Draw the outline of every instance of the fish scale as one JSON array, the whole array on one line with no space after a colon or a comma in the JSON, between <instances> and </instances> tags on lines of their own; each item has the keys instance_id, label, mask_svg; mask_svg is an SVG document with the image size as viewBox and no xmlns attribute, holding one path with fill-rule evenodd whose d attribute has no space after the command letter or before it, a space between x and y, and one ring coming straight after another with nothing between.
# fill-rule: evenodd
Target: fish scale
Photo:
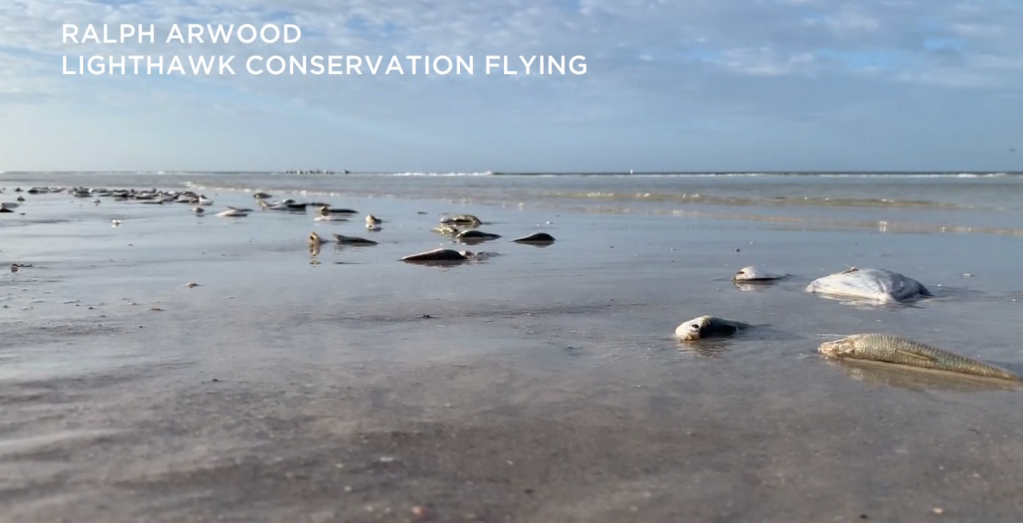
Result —
<instances>
[{"instance_id":1,"label":"fish scale","mask_svg":"<svg viewBox=\"0 0 1023 523\"><path fill-rule=\"evenodd\" d=\"M855 359L890 363L937 370L1017 381L1023 381L1018 375L1010 371L918 342L887 334L871 333L853 335L839 340L822 343L818 350L824 356L836 359Z\"/></svg>"}]
</instances>

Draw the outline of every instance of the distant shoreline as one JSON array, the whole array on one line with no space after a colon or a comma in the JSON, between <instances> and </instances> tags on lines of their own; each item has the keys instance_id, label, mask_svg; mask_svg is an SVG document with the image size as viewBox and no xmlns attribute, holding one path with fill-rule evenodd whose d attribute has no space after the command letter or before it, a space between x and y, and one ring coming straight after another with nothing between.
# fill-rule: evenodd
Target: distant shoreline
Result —
<instances>
[{"instance_id":1,"label":"distant shoreline","mask_svg":"<svg viewBox=\"0 0 1023 523\"><path fill-rule=\"evenodd\" d=\"M315 176L341 177L354 175L365 176L415 176L446 175L501 176L748 176L933 176L1016 176L1023 175L1023 171L988 170L900 171L828 171L824 170L782 171L643 171L634 172L614 171L539 171L527 172L505 171L362 171L299 174L273 170L265 171L248 170L236 171L172 170L168 171L94 170L68 171L64 170L46 171L0 171L0 175L68 174L185 175L203 174L208 175L281 175L307 177Z\"/></svg>"}]
</instances>

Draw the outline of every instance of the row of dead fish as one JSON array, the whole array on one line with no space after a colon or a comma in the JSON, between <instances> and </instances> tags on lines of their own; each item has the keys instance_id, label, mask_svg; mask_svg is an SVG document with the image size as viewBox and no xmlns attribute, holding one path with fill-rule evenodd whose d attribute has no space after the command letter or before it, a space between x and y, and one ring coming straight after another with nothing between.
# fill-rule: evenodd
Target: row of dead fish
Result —
<instances>
[{"instance_id":1,"label":"row of dead fish","mask_svg":"<svg viewBox=\"0 0 1023 523\"><path fill-rule=\"evenodd\" d=\"M16 187L12 192L18 193L25 192L29 194L54 193L60 193L65 191L68 187L30 187L27 191L20 188L21 187ZM0 188L0 192L4 192L4 188Z\"/></svg>"},{"instance_id":2,"label":"row of dead fish","mask_svg":"<svg viewBox=\"0 0 1023 523\"><path fill-rule=\"evenodd\" d=\"M253 195L259 208L265 211L279 211L295 213L306 213L310 207L318 210L316 220L347 220L349 215L358 214L356 210L344 208L333 208L330 204L323 202L300 202L290 198L278 201L271 200L272 195L264 192L258 192ZM215 215L225 217L245 217L254 210L250 208L242 208L227 206L226 210ZM198 214L204 214L198 207L192 210ZM366 219L368 223L373 215L369 215Z\"/></svg>"},{"instance_id":3,"label":"row of dead fish","mask_svg":"<svg viewBox=\"0 0 1023 523\"><path fill-rule=\"evenodd\" d=\"M895 272L884 269L862 268L852 267L846 270L813 280L806 288L807 292L831 296L873 301L881 303L899 303L934 295L922 284L916 280ZM781 280L790 275L777 272L758 266L748 266L739 270L733 277L733 281L748 283L767 282Z\"/></svg>"},{"instance_id":4,"label":"row of dead fish","mask_svg":"<svg viewBox=\"0 0 1023 523\"><path fill-rule=\"evenodd\" d=\"M23 192L30 194L66 193L76 198L93 198L92 203L99 205L102 197L108 197L118 201L136 201L141 203L161 205L167 203L179 203L206 206L211 206L214 202L204 195L189 191L169 191L154 189L111 189L96 187L91 188L79 186L73 187L58 187L36 186L23 191L20 187L15 188L13 192ZM24 201L24 198L19 195L18 201Z\"/></svg>"},{"instance_id":5,"label":"row of dead fish","mask_svg":"<svg viewBox=\"0 0 1023 523\"><path fill-rule=\"evenodd\" d=\"M210 206L214 202L202 194L198 194L193 191L169 191L154 189L141 190L133 189L115 189L74 187L68 189L68 193L77 198L92 198L109 197L117 201L136 201L144 203L161 205L167 203L174 203Z\"/></svg>"},{"instance_id":6,"label":"row of dead fish","mask_svg":"<svg viewBox=\"0 0 1023 523\"><path fill-rule=\"evenodd\" d=\"M839 360L856 360L898 365L921 369L928 369L989 378L1023 382L1020 376L1008 370L908 339L884 333L854 334L841 339L822 343L817 350L823 357ZM901 303L934 295L917 280L889 270L853 267L846 270L813 280L805 289L806 292L835 297L868 300L880 303ZM746 322L706 315L682 323L675 329L675 336L683 342L695 342L701 339L732 336L752 326ZM767 282L787 278L788 274L774 272L759 266L748 266L738 271L732 278L737 282Z\"/></svg>"},{"instance_id":7,"label":"row of dead fish","mask_svg":"<svg viewBox=\"0 0 1023 523\"><path fill-rule=\"evenodd\" d=\"M500 239L500 235L481 231L474 229L483 223L477 216L466 214L444 215L440 220L440 224L434 231L449 235L456 241L471 244ZM402 257L400 261L411 263L443 264L479 260L491 257L494 253L438 248ZM542 232L538 232L513 239L512 242L540 246L547 246L554 243L555 239L552 235ZM377 242L360 237L332 234L337 245L366 246L377 245ZM313 231L308 237L310 248L315 255L323 244L331 242ZM369 214L366 219L367 227L372 230L383 221ZM465 230L457 230L460 225Z\"/></svg>"},{"instance_id":8,"label":"row of dead fish","mask_svg":"<svg viewBox=\"0 0 1023 523\"><path fill-rule=\"evenodd\" d=\"M182 203L194 205L191 212L201 216L206 214L205 208L215 203L203 194L188 190L182 191L151 189L121 189L78 187L31 187L27 192L31 194L59 193L66 192L80 198L94 197L93 203L100 204L99 197L111 197L116 201L136 201L146 204ZM300 202L289 198L274 202L270 193L258 192L252 195L262 210L304 213L310 208L317 209L316 221L345 220L359 212L353 209L333 207L326 202ZM434 231L449 236L460 243L473 244L499 239L501 235L475 229L483 223L477 216L469 214L456 214L443 216ZM448 249L437 250L411 255L405 261L464 261L481 258L484 254ZM512 240L516 242L542 246L551 244L556 240L548 233L536 233ZM213 215L218 217L239 218L248 216L254 209L229 206L224 210ZM373 241L362 238L334 235L338 245L376 245ZM373 231L379 230L383 220L369 213L365 219L367 229ZM309 236L310 245L319 245L329 242L314 233ZM15 203L0 203L0 212L10 212L19 205ZM121 220L115 219L111 221L114 227L121 226ZM19 186L14 192L23 192ZM19 201L25 200L19 196Z\"/></svg>"}]
</instances>

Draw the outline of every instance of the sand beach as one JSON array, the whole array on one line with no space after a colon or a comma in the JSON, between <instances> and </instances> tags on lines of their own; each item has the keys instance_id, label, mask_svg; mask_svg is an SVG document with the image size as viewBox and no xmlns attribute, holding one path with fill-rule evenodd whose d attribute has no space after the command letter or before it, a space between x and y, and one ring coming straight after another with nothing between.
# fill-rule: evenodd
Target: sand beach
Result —
<instances>
[{"instance_id":1,"label":"sand beach","mask_svg":"<svg viewBox=\"0 0 1023 523\"><path fill-rule=\"evenodd\" d=\"M28 266L0 275L0 471L0 521L182 522L187 521L759 521L959 521L1016 522L1023 514L1023 395L1013 386L824 360L814 352L821 342L860 332L892 332L1021 372L1023 177L1016 175L853 176L397 176L382 174L304 176L258 173L3 173L1 201L26 200L1 218L0 262ZM897 270L926 284L937 296L911 305L879 306L824 298L803 292L807 282L853 265ZM215 201L201 217L190 206L74 197L66 193L14 193L35 186L193 190ZM756 326L735 338L683 345L671 336L677 324L705 313L740 319ZM500 240L460 247L430 230L444 213L475 213ZM314 221L315 212L260 211L251 194L263 190L274 196L359 210L349 221ZM401 263L402 256L439 247L492 251L488 259L442 268ZM792 276L771 285L735 285L730 276L751 263L774 267ZM312 256L305 239L310 232L361 236L379 242L372 247L324 246ZM558 239L542 249L509 240L540 230ZM244 218L215 217L229 205L255 209ZM371 213L385 220L380 231L367 231L362 218Z\"/></svg>"}]
</instances>

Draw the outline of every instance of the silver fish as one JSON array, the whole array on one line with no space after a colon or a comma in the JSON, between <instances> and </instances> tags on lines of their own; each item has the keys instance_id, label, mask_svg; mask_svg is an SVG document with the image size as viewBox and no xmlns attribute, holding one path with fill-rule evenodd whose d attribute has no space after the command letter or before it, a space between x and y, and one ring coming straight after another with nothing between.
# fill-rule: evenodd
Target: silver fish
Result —
<instances>
[{"instance_id":1,"label":"silver fish","mask_svg":"<svg viewBox=\"0 0 1023 523\"><path fill-rule=\"evenodd\" d=\"M918 297L929 297L934 295L918 281L898 273L883 269L859 268L854 267L847 270L814 280L806 288L807 292L840 297L846 297L873 300L884 303L894 303L901 302Z\"/></svg>"}]
</instances>

